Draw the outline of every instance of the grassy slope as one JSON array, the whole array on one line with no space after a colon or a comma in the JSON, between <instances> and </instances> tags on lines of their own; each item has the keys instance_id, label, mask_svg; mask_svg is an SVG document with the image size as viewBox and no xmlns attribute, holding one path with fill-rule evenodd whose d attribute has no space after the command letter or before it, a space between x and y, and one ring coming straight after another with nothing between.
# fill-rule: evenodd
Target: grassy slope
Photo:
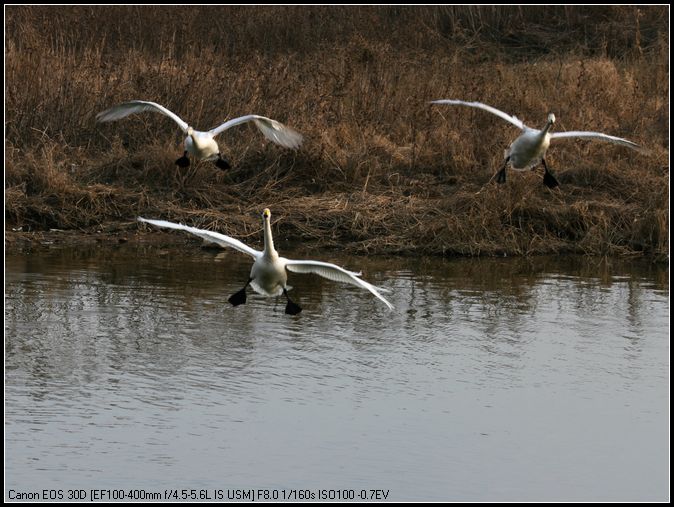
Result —
<instances>
[{"instance_id":1,"label":"grassy slope","mask_svg":"<svg viewBox=\"0 0 674 507\"><path fill-rule=\"evenodd\" d=\"M164 218L243 237L259 230L259 210L269 206L274 214L276 235L318 247L339 247L355 252L480 255L570 252L664 256L668 253L668 92L668 15L666 7L218 7L10 7L6 8L6 90L5 225L26 230L136 228L135 216ZM129 99L154 100L172 109L199 129L211 128L227 118L256 112L290 124L305 135L306 143L298 153L269 144L250 126L235 128L217 139L234 168L225 174L206 162L181 171L172 163L182 152L182 137L173 121L150 112L97 126L95 113ZM610 144L572 140L554 142L546 158L562 186L561 193L544 189L540 173L511 173L507 185L488 183L518 130L490 114L468 108L427 105L439 97L482 101L517 115L532 126L542 126L549 110L557 115L555 130L596 130L628 138L651 149L650 157Z\"/></svg>"}]
</instances>

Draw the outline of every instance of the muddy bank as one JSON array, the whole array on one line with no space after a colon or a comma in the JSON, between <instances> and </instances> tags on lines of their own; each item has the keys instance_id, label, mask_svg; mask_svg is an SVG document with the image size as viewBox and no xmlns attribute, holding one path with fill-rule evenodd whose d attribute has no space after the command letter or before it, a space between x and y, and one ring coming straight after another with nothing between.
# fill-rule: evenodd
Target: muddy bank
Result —
<instances>
[{"instance_id":1,"label":"muddy bank","mask_svg":"<svg viewBox=\"0 0 674 507\"><path fill-rule=\"evenodd\" d=\"M644 256L657 260L667 259L667 216L663 212L628 202L617 205L615 199L597 200L590 198L579 188L567 183L562 191L551 191L541 186L539 174L525 174L505 185L491 183L481 186L432 185L427 188L424 196L406 195L396 192L336 194L291 198L274 202L270 197L260 206L222 205L204 209L186 209L158 202L143 209L129 210L129 215L166 219L227 234L258 248L262 246L261 209L268 206L272 208L272 226L278 247L298 247L304 250L340 250L351 254L390 255L496 256L562 254ZM186 233L167 232L119 215L117 220L66 230L29 231L6 229L6 249L56 244L149 242L167 244L185 244L196 240ZM565 182L565 173L559 173L559 180Z\"/></svg>"}]
</instances>

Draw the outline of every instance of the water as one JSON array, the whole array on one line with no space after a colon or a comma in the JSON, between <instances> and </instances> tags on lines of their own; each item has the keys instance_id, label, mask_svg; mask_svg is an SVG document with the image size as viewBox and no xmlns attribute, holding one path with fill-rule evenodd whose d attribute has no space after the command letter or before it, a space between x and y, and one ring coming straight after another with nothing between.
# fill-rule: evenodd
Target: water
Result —
<instances>
[{"instance_id":1,"label":"water","mask_svg":"<svg viewBox=\"0 0 674 507\"><path fill-rule=\"evenodd\" d=\"M336 489L346 499L483 501L487 500L667 500L669 496L669 272L645 263L622 263L573 258L559 259L473 260L350 258L329 252L312 256L364 271L365 279L392 291L386 295L396 307L394 314L367 292L308 275L290 274L291 294L305 310L296 318L285 314L284 303L249 293L248 304L233 309L226 300L245 283L251 265L245 256L186 247L168 249L123 245L114 249L62 249L5 257L5 499L36 491L82 489L90 500L94 489L135 490L138 500L176 490L194 500L252 493L254 499L320 499L321 490Z\"/></svg>"}]
</instances>

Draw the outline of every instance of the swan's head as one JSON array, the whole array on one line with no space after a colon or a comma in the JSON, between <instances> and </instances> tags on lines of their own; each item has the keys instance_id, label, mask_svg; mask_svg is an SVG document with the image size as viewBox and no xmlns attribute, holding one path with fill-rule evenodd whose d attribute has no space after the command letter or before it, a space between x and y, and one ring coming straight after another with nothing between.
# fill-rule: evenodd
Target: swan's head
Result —
<instances>
[{"instance_id":1,"label":"swan's head","mask_svg":"<svg viewBox=\"0 0 674 507\"><path fill-rule=\"evenodd\" d=\"M548 120L547 120L550 125L554 124L556 120L554 113L549 113L548 116Z\"/></svg>"},{"instance_id":2,"label":"swan's head","mask_svg":"<svg viewBox=\"0 0 674 507\"><path fill-rule=\"evenodd\" d=\"M267 208L265 208L262 213L262 216L263 220L269 220L271 216L271 213L269 209Z\"/></svg>"}]
</instances>

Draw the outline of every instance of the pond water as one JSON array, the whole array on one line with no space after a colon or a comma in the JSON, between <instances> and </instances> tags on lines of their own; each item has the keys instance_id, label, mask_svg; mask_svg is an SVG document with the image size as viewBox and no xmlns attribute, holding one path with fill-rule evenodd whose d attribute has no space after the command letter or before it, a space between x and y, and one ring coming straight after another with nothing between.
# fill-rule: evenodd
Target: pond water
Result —
<instances>
[{"instance_id":1,"label":"pond water","mask_svg":"<svg viewBox=\"0 0 674 507\"><path fill-rule=\"evenodd\" d=\"M346 257L333 253L281 252L288 257L321 259L363 272L363 278L390 291L385 296L397 307L393 313L368 292L309 275L290 274L291 295L305 309L298 317L284 314L284 299L266 299L249 291L248 304L234 308L226 300L246 282L251 263L241 254L200 249L197 243L183 247L121 245L115 248L62 249L5 256L5 500L48 490L86 499L131 492L138 499L180 499L309 500L332 499L485 501L489 500L600 501L669 499L669 271L645 262L623 262L581 258L548 258L468 260Z\"/></svg>"}]
</instances>

